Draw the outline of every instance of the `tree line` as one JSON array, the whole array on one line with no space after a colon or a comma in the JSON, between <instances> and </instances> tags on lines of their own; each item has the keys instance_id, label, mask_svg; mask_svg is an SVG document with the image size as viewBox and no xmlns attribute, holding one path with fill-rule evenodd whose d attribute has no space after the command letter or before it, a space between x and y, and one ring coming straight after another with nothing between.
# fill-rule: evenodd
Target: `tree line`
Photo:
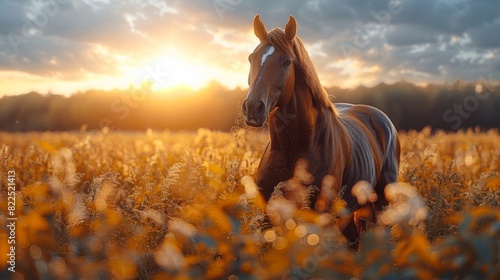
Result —
<instances>
[{"instance_id":1,"label":"tree line","mask_svg":"<svg viewBox=\"0 0 500 280\"><path fill-rule=\"evenodd\" d=\"M197 91L180 88L173 90L154 92L148 84L140 88L107 91L91 90L67 96L48 94L44 95L34 92L16 96L5 96L0 99L0 130L21 132L36 131L99 130L105 127L115 130L143 130L148 128L160 130L195 130L199 128L228 131L235 125L243 125L235 122L240 112L240 105L246 94L246 90L238 89L228 90L216 82L212 82L202 89ZM344 89L335 87L326 89L334 102L360 103L374 106L382 110L390 117L399 130L421 129L426 126L430 126L434 129L455 130L476 127L483 129L496 128L500 127L500 86L483 81L473 82L464 82L459 80L452 84L430 85L423 87L405 82L401 82L390 85L383 83L373 87L359 87L355 89Z\"/></svg>"}]
</instances>

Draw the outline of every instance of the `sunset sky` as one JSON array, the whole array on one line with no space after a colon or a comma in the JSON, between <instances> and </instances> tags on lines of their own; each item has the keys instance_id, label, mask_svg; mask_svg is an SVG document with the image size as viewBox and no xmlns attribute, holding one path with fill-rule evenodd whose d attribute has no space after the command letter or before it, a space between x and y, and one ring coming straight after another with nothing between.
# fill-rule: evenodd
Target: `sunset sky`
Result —
<instances>
[{"instance_id":1,"label":"sunset sky","mask_svg":"<svg viewBox=\"0 0 500 280\"><path fill-rule=\"evenodd\" d=\"M196 89L215 79L228 88L247 87L248 55L258 43L252 28L253 17L258 13L268 29L278 26L283 28L291 14L298 21L298 33L309 51L324 86L356 87L361 84L369 86L382 82L391 83L403 80L420 84L452 82L456 80L500 79L500 0L413 0L391 1L371 0L359 1L299 0L267 1L219 0L197 1L165 0L25 0L0 0L0 96L26 93L32 90L65 94L92 89L126 88L148 79L156 89L178 86L188 86Z\"/></svg>"}]
</instances>

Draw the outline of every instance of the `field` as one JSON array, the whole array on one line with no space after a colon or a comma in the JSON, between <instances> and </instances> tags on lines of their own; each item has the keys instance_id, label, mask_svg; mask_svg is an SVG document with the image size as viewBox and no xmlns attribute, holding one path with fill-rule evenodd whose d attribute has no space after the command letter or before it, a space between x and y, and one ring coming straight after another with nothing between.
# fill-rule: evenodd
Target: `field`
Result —
<instances>
[{"instance_id":1,"label":"field","mask_svg":"<svg viewBox=\"0 0 500 280\"><path fill-rule=\"evenodd\" d=\"M260 231L265 206L259 198L250 176L254 175L268 135L259 131L236 129L229 133L201 130L192 133L172 132L121 133L106 131L96 132L0 134L0 172L2 176L0 219L2 226L0 232L0 278L25 279L144 279L148 278L165 279L327 279L361 278L366 279L500 279L500 136L498 130L449 133L429 131L400 133L402 149L399 183L391 187L391 204L382 215L380 224L371 225L358 252L348 249L346 242L335 226L335 220L346 213L341 200L336 201L330 215L297 208L277 195L268 207L275 225L272 229ZM10 232L8 217L15 217L15 273L9 272ZM7 208L9 178L15 179L15 210Z\"/></svg>"}]
</instances>

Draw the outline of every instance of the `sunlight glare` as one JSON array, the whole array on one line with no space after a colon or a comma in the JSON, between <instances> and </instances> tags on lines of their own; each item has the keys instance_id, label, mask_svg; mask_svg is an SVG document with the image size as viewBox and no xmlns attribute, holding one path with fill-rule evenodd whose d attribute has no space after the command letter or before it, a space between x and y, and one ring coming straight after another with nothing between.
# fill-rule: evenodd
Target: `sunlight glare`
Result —
<instances>
[{"instance_id":1,"label":"sunlight glare","mask_svg":"<svg viewBox=\"0 0 500 280\"><path fill-rule=\"evenodd\" d=\"M157 71L149 75L153 83L153 89L158 90L164 89L177 86L186 86L194 89L198 89L204 86L208 81L206 74L211 72L203 66L188 60L181 57L169 56L165 56L156 63L155 68L150 68L150 71Z\"/></svg>"},{"instance_id":2,"label":"sunlight glare","mask_svg":"<svg viewBox=\"0 0 500 280\"><path fill-rule=\"evenodd\" d=\"M164 54L160 55L137 67L126 70L125 78L133 82L133 85L139 87L146 83L152 83L152 89L156 91L179 87L186 87L194 90L198 90L207 84L210 80L210 74L214 72L207 66L196 62L184 56L176 51L169 51Z\"/></svg>"}]
</instances>

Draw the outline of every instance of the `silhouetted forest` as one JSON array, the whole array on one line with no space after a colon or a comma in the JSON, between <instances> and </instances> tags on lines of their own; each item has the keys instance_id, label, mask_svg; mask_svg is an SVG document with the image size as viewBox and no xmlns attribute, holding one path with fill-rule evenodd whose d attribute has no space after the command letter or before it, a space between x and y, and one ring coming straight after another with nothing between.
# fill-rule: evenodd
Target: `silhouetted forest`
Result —
<instances>
[{"instance_id":1,"label":"silhouetted forest","mask_svg":"<svg viewBox=\"0 0 500 280\"><path fill-rule=\"evenodd\" d=\"M227 90L215 81L204 88L198 91L180 89L174 94L167 94L160 92L152 92L148 86L139 89L131 88L127 90L99 91L92 90L67 97L52 94L44 95L33 92L18 96L5 96L0 99L0 130L9 131L52 131L79 130L83 128L87 130L101 129L106 126L116 130L142 130L147 129L194 130L200 128L206 128L216 130L229 130L234 124L240 104L246 94L246 89ZM380 84L374 87L360 87L353 89L329 88L328 93L334 97L334 102L360 103L372 105L384 111L393 121L397 128L402 130L421 129L427 125L435 129L457 130L476 126L485 129L500 126L500 86L479 81L474 83L459 81L452 84L420 86L405 82L400 82L392 85Z\"/></svg>"},{"instance_id":2,"label":"silhouetted forest","mask_svg":"<svg viewBox=\"0 0 500 280\"><path fill-rule=\"evenodd\" d=\"M334 95L334 102L358 103L371 105L380 109L388 115L399 130L421 129L428 125L434 129L455 130L477 127L483 129L500 128L500 85L494 85L485 81L471 82L464 82L459 80L452 84L430 85L422 87L406 82L401 82L390 85L382 83L374 87L359 87L353 90L334 88L328 89L329 94Z\"/></svg>"}]
</instances>

